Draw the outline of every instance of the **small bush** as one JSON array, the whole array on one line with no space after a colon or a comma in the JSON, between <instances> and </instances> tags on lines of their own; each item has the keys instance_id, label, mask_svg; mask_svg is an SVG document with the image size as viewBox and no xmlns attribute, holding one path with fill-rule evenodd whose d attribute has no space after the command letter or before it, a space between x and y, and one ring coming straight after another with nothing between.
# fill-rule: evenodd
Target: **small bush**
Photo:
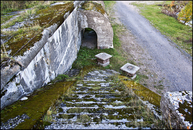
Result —
<instances>
[{"instance_id":1,"label":"small bush","mask_svg":"<svg viewBox=\"0 0 193 130\"><path fill-rule=\"evenodd\" d=\"M180 12L178 16L178 20L180 21L181 20L185 21L183 22L185 23L191 20L192 20L192 1L189 1L189 2Z\"/></svg>"},{"instance_id":2,"label":"small bush","mask_svg":"<svg viewBox=\"0 0 193 130\"><path fill-rule=\"evenodd\" d=\"M162 7L163 7L161 12L167 15L175 18L176 20L178 16L177 15L187 3L186 1L180 1L182 2L178 1L175 1L177 2L173 1L169 4L163 4Z\"/></svg>"}]
</instances>

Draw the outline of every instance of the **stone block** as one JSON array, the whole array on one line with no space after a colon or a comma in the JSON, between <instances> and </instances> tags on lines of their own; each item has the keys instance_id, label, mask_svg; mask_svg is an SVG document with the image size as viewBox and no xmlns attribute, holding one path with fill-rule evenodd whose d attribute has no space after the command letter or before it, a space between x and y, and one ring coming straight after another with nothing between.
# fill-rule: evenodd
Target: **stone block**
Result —
<instances>
[{"instance_id":1,"label":"stone block","mask_svg":"<svg viewBox=\"0 0 193 130\"><path fill-rule=\"evenodd\" d=\"M127 63L120 68L123 72L126 72L126 74L134 79L135 78L135 74L140 68L139 67L129 63Z\"/></svg>"},{"instance_id":2,"label":"stone block","mask_svg":"<svg viewBox=\"0 0 193 130\"><path fill-rule=\"evenodd\" d=\"M104 67L110 64L110 61L109 60L112 56L108 54L103 52L104 53L100 53L94 56L97 58L98 64L103 66Z\"/></svg>"}]
</instances>

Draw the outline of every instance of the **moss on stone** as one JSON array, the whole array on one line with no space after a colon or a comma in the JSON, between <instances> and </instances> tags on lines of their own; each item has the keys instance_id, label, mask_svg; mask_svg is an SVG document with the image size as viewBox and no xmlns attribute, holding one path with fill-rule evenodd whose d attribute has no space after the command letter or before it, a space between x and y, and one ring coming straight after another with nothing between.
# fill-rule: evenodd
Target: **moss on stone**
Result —
<instances>
[{"instance_id":1,"label":"moss on stone","mask_svg":"<svg viewBox=\"0 0 193 130\"><path fill-rule=\"evenodd\" d=\"M38 41L42 38L42 36L41 32L43 32L43 29L49 27L55 23L59 26L58 27L62 24L64 20L65 20L63 16L68 12L72 12L74 8L74 6L73 2L67 2L69 3L59 5L51 6L47 8L37 11L36 15L34 16L39 16L39 17L32 19L33 23L41 27L37 30L33 30L33 26L35 25L28 26L30 25L27 25L24 27L15 32L9 32L13 34L11 35L6 34L6 32L2 32L2 34L7 35L2 38L5 40L12 36L14 37L12 38L5 43L9 45L10 46L6 48L7 51L11 50L10 56L11 55L12 57L15 53L15 56L19 55L23 55L24 52L28 50ZM25 45L26 46L21 49L20 48Z\"/></svg>"},{"instance_id":2,"label":"moss on stone","mask_svg":"<svg viewBox=\"0 0 193 130\"><path fill-rule=\"evenodd\" d=\"M125 80L123 79L128 79L127 77L123 76L119 76L119 77L121 80L127 87L132 88L132 89L137 96L138 96L143 100L148 101L152 104L153 104L158 107L160 107L161 96L160 96L147 88L142 85L130 80Z\"/></svg>"},{"instance_id":3,"label":"moss on stone","mask_svg":"<svg viewBox=\"0 0 193 130\"><path fill-rule=\"evenodd\" d=\"M185 119L183 120L188 121L191 123L192 123L192 108L193 104L192 101L190 105L186 100L182 103L180 102L179 101L179 106L178 110L180 114L181 112L183 117L184 115Z\"/></svg>"},{"instance_id":4,"label":"moss on stone","mask_svg":"<svg viewBox=\"0 0 193 130\"><path fill-rule=\"evenodd\" d=\"M83 3L82 4L82 9L89 10L94 10L98 12L99 12L104 15L106 13L104 9L101 4L99 4L95 2L85 2Z\"/></svg>"},{"instance_id":5,"label":"moss on stone","mask_svg":"<svg viewBox=\"0 0 193 130\"><path fill-rule=\"evenodd\" d=\"M88 115L84 114L85 115L80 115L80 119L79 120L80 122L85 123L89 122L91 119Z\"/></svg>"},{"instance_id":6,"label":"moss on stone","mask_svg":"<svg viewBox=\"0 0 193 130\"><path fill-rule=\"evenodd\" d=\"M58 83L51 85L46 86L46 87L43 91L39 91L30 97L29 98L28 100L24 101L18 101L15 103L1 110L1 122L6 122L8 119L13 118L19 115L26 114L30 117L30 118L21 123L17 126L16 125L15 129L31 129L36 124L37 120L38 120L42 117L44 113L46 113L49 108L58 98L61 94L65 93L68 88L74 84L74 82L58 82Z\"/></svg>"}]
</instances>

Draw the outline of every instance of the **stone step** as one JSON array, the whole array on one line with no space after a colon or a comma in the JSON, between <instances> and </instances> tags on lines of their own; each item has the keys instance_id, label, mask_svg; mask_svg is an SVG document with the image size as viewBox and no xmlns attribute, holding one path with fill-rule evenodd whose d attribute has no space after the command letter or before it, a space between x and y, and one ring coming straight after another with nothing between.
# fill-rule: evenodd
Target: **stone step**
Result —
<instances>
[{"instance_id":1,"label":"stone step","mask_svg":"<svg viewBox=\"0 0 193 130\"><path fill-rule=\"evenodd\" d=\"M136 107L128 107L124 105L120 106L102 105L104 106L100 107L98 106L100 105L94 105L96 106L84 107L60 107L58 111L60 114L63 113L79 113L83 112L92 113L107 113L111 115L116 114L114 113L123 114L132 114L134 112L139 112L140 110Z\"/></svg>"},{"instance_id":2,"label":"stone step","mask_svg":"<svg viewBox=\"0 0 193 130\"><path fill-rule=\"evenodd\" d=\"M138 128L143 127L145 130L145 128L149 128L151 126L146 123L148 123L147 121L143 121L143 118L139 118L131 119L129 120L125 118L119 119L106 119L103 117L99 115L100 116L92 117L89 115L81 114L83 115L72 115L70 116L66 115L62 115L60 116L64 118L55 119L60 122L58 123L54 123L55 125L59 125L66 124L64 125L73 124L80 124L86 126L87 130L89 127L90 126L100 124L104 126L109 124L114 125L114 128L116 128L116 126L126 126L125 128L133 127L132 129L136 127L136 126L140 126ZM101 128L103 128L102 126Z\"/></svg>"},{"instance_id":3,"label":"stone step","mask_svg":"<svg viewBox=\"0 0 193 130\"><path fill-rule=\"evenodd\" d=\"M94 123L90 122L92 123L84 124L82 124L84 125L75 123L67 124L69 123L64 124L56 123L49 125L51 126L46 126L45 129L142 129L140 128L145 129L151 129L150 126L149 126L142 125L146 123L140 123L140 122L135 124L132 122L128 122L124 123L120 122L112 123L97 123L99 124ZM141 128L140 126L141 124ZM140 125L137 125L138 124Z\"/></svg>"},{"instance_id":4,"label":"stone step","mask_svg":"<svg viewBox=\"0 0 193 130\"><path fill-rule=\"evenodd\" d=\"M79 93L84 94L88 93L91 94L99 94L103 93L107 94L111 94L113 91L112 92L108 91L98 90L99 91L94 91L90 90L92 91L84 90L80 91L82 90L77 90L79 91L74 91L75 94L81 94Z\"/></svg>"},{"instance_id":5,"label":"stone step","mask_svg":"<svg viewBox=\"0 0 193 130\"><path fill-rule=\"evenodd\" d=\"M104 96L100 96L94 97L96 96L88 97L90 96L85 97L87 96L80 98L75 97L67 98L62 102L65 104L70 102L74 103L79 102L89 101L96 102L107 102L111 104L120 104L124 102L127 103L131 101L131 97L124 97L126 96L120 97L120 95L113 95L115 96L109 95L104 95L106 96L102 95Z\"/></svg>"},{"instance_id":6,"label":"stone step","mask_svg":"<svg viewBox=\"0 0 193 130\"><path fill-rule=\"evenodd\" d=\"M71 107L93 107L97 105L97 106L102 107L104 106L102 105L108 105L108 104L113 106L116 107L120 106L125 105L128 107L130 107L131 103L127 102L123 102L119 101L121 103L112 102L108 103L110 102L107 102L103 101L105 102L101 101L100 102L98 101L99 102L89 101L90 100L87 101L73 102L68 101L66 102L61 103L64 105L62 106ZM117 101L116 99L115 101Z\"/></svg>"},{"instance_id":7,"label":"stone step","mask_svg":"<svg viewBox=\"0 0 193 130\"><path fill-rule=\"evenodd\" d=\"M113 122L111 121L116 120L119 122L124 120L123 119L127 120L127 122L132 121L137 119L139 119L137 120L142 119L140 115L138 114L132 113L134 114L130 113L132 114L118 114L118 111L116 114L116 112L112 115L111 115L107 113L93 113L85 112L82 112L78 113L58 113L56 117L59 118L66 119L70 120L69 119L75 118L73 117L77 116L77 118L80 118L81 115L88 115L94 123L97 119L100 120L98 119L103 120L101 119L105 120L109 120L109 122Z\"/></svg>"},{"instance_id":8,"label":"stone step","mask_svg":"<svg viewBox=\"0 0 193 130\"><path fill-rule=\"evenodd\" d=\"M93 87L78 87L72 90L75 91L85 91L83 90L90 91L95 91L98 90L96 91L100 90L113 91L117 91L115 90L119 91L123 91L124 89L123 88L111 87L104 87L97 86Z\"/></svg>"},{"instance_id":9,"label":"stone step","mask_svg":"<svg viewBox=\"0 0 193 130\"><path fill-rule=\"evenodd\" d=\"M114 83L112 82L103 82L105 83L97 82L92 82L90 83L86 82L88 83L83 82L78 84L77 83L77 87L84 87L82 86L87 87L94 87L98 86L103 87L110 87L114 85Z\"/></svg>"}]
</instances>

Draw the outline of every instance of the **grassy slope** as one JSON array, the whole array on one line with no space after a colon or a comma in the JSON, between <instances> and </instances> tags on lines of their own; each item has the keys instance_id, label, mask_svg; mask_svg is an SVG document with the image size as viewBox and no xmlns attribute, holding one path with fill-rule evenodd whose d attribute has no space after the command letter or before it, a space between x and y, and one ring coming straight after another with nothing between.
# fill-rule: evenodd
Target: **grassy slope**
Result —
<instances>
[{"instance_id":1,"label":"grassy slope","mask_svg":"<svg viewBox=\"0 0 193 130\"><path fill-rule=\"evenodd\" d=\"M192 28L183 24L179 22L174 18L166 15L162 13L161 12L161 7L156 5L157 4L150 5L135 3L132 4L136 6L140 9L141 14L147 19L149 20L151 24L155 27L163 34L167 36L174 42L184 50L192 56L192 43L190 42L185 42L188 40L192 39Z\"/></svg>"}]
</instances>

